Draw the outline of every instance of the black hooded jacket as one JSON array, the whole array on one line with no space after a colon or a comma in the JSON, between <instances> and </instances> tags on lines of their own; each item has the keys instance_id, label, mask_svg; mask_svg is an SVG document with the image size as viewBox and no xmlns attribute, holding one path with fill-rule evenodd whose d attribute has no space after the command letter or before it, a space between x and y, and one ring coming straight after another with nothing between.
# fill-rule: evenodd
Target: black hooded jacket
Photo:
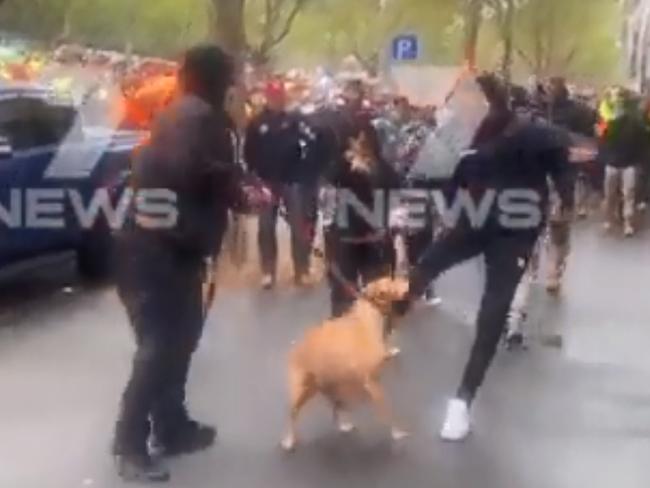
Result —
<instances>
[{"instance_id":1,"label":"black hooded jacket","mask_svg":"<svg viewBox=\"0 0 650 488\"><path fill-rule=\"evenodd\" d=\"M566 133L546 123L521 116L508 116L504 119L497 121L495 130L491 131L484 125L483 135L463 159L455 172L448 197L455 198L459 189L468 191L477 206L488 191L493 191L497 197L490 209L485 227L499 232L533 234L539 233L547 219L550 186L549 182L553 183L565 210L572 210L574 197L572 172L568 161L569 141ZM526 223L523 214L514 207L519 203L532 204L539 218L532 219L530 223ZM518 222L514 227L511 223L513 219Z\"/></svg>"},{"instance_id":2,"label":"black hooded jacket","mask_svg":"<svg viewBox=\"0 0 650 488\"><path fill-rule=\"evenodd\" d=\"M400 180L399 176L392 166L382 159L378 135L371 121L371 115L361 110L353 110L348 107L344 107L333 116L336 148L333 162L326 175L329 184L335 187L340 195L345 192L356 197L371 213L375 207L375 197L378 193L383 196L382 229L377 229L355 210L348 207L348 213L349 219L346 225L337 225L343 222L335 222L335 226L339 234L344 238L359 239L366 237L376 236L388 227L389 213L389 190L400 187ZM358 138L361 134L365 135L369 148L375 162L369 174L353 170L350 162L346 156L352 139Z\"/></svg>"},{"instance_id":3,"label":"black hooded jacket","mask_svg":"<svg viewBox=\"0 0 650 488\"><path fill-rule=\"evenodd\" d=\"M202 99L193 95L184 95L172 104L161 116L155 125L150 142L135 157L131 183L136 195L144 190L167 190L175 195L178 215L176 225L166 229L152 229L140 223L141 212L134 208L131 224L134 231L155 238L179 255L197 260L218 252L227 224L228 209L238 202L237 184L238 168L235 163L231 121L225 112L216 110Z\"/></svg>"}]
</instances>

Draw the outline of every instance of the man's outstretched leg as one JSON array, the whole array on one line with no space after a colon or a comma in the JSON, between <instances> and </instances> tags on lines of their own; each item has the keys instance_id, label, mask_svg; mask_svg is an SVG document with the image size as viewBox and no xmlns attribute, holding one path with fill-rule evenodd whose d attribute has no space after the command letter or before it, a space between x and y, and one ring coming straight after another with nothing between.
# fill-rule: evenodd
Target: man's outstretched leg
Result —
<instances>
[{"instance_id":1,"label":"man's outstretched leg","mask_svg":"<svg viewBox=\"0 0 650 488\"><path fill-rule=\"evenodd\" d=\"M482 239L480 233L459 228L451 231L432 244L420 259L417 265L411 270L410 279L410 286L408 296L408 302L418 300L424 293L431 283L443 273L454 266L479 255L482 251Z\"/></svg>"},{"instance_id":2,"label":"man's outstretched leg","mask_svg":"<svg viewBox=\"0 0 650 488\"><path fill-rule=\"evenodd\" d=\"M457 396L449 402L446 419L440 434L444 440L457 441L465 439L471 430L470 417L470 408L478 389L482 385L487 371L494 357L505 328L507 316L516 290L526 269L535 240L513 237L507 239L495 239L485 251L487 274L485 289L481 303L477 320L477 333Z\"/></svg>"}]
</instances>

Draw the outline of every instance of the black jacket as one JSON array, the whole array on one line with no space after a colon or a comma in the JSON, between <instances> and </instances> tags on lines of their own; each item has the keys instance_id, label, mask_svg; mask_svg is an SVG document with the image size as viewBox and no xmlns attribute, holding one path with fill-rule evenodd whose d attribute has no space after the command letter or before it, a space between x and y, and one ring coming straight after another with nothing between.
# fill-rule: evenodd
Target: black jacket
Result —
<instances>
[{"instance_id":1,"label":"black jacket","mask_svg":"<svg viewBox=\"0 0 650 488\"><path fill-rule=\"evenodd\" d=\"M577 135L591 137L595 137L595 128L598 118L596 111L583 104L566 97L557 99L547 107L547 119L555 125Z\"/></svg>"},{"instance_id":2,"label":"black jacket","mask_svg":"<svg viewBox=\"0 0 650 488\"><path fill-rule=\"evenodd\" d=\"M528 234L536 234L542 229L547 219L549 206L549 181L551 181L559 195L564 210L571 210L574 204L573 175L568 158L569 139L565 132L547 124L516 116L503 132L483 144L474 147L473 151L462 159L454 175L448 198L455 198L458 190L467 190L477 205L488 190L496 192L497 200L490 208L486 227L502 232L522 232ZM534 199L526 198L527 202L534 202L540 218L529 225L515 228L503 223L504 214L515 215L516 213L505 208L500 200L506 191L524 191ZM470 221L463 219L465 225Z\"/></svg>"},{"instance_id":3,"label":"black jacket","mask_svg":"<svg viewBox=\"0 0 650 488\"><path fill-rule=\"evenodd\" d=\"M601 142L601 157L607 165L618 168L623 168L632 167L644 163L648 155L648 140L650 137L640 111L633 109L628 109L622 116L610 122Z\"/></svg>"},{"instance_id":4,"label":"black jacket","mask_svg":"<svg viewBox=\"0 0 650 488\"><path fill-rule=\"evenodd\" d=\"M145 228L136 217L143 213L137 207L133 207L130 230L143 233L167 246L180 255L193 259L198 259L218 252L227 224L228 209L238 201L238 169L234 161L234 145L231 121L224 112L218 112L200 98L190 95L185 95L172 104L160 117L153 130L151 140L135 157L131 183L136 195L146 189L168 190L176 196L176 206L178 214L176 225L167 229L155 229Z\"/></svg>"},{"instance_id":5,"label":"black jacket","mask_svg":"<svg viewBox=\"0 0 650 488\"><path fill-rule=\"evenodd\" d=\"M252 120L247 129L244 150L244 157L250 171L268 183L289 183L299 181L300 174L304 153L304 141L301 142L302 131L301 118L298 114L283 112L276 112L265 110Z\"/></svg>"},{"instance_id":6,"label":"black jacket","mask_svg":"<svg viewBox=\"0 0 650 488\"><path fill-rule=\"evenodd\" d=\"M388 228L389 218L389 190L399 188L400 184L399 176L392 166L381 158L381 149L377 133L372 123L370 114L360 111L356 112L344 108L333 116L334 129L336 133L336 148L333 162L327 173L327 181L336 188L338 193L347 192L354 195L371 213L375 206L375 197L378 190L383 196L383 207L381 228L377 229L357 212L349 208L347 225L343 225L335 219L334 225L341 237L354 239L375 236ZM364 173L353 170L351 164L346 157L346 153L350 147L350 140L358 137L361 133L365 134L376 163L369 174ZM339 215L340 208L336 208L336 215ZM338 204L342 203L339 197Z\"/></svg>"}]
</instances>

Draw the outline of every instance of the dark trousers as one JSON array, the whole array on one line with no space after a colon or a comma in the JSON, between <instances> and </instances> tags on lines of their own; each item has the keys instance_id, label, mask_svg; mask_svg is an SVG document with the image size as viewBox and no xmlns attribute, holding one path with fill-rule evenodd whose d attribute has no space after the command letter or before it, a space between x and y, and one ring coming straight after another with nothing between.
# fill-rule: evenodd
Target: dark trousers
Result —
<instances>
[{"instance_id":1,"label":"dark trousers","mask_svg":"<svg viewBox=\"0 0 650 488\"><path fill-rule=\"evenodd\" d=\"M202 268L200 261L180 259L163 246L153 241L130 239L119 244L118 279L118 293L126 309L135 337L137 349L133 360L132 371L123 395L120 414L116 427L115 450L117 454L138 455L146 453L147 442L151 428L161 442L173 442L174 437L190 421L185 404L185 390L191 358L199 342L203 327L202 300Z\"/></svg>"},{"instance_id":2,"label":"dark trousers","mask_svg":"<svg viewBox=\"0 0 650 488\"><path fill-rule=\"evenodd\" d=\"M420 259L422 258L433 242L433 229L429 227L425 229L406 233L406 251L410 266L413 267L417 266Z\"/></svg>"},{"instance_id":3,"label":"dark trousers","mask_svg":"<svg viewBox=\"0 0 650 488\"><path fill-rule=\"evenodd\" d=\"M274 202L262 208L259 218L258 241L262 270L264 274L275 276L277 269L278 248L277 227L280 205L283 204L286 209L291 235L292 258L295 276L301 276L309 272L311 250L315 233L315 228L317 216L317 189L316 185L297 184L274 184L270 186L274 196Z\"/></svg>"},{"instance_id":4,"label":"dark trousers","mask_svg":"<svg viewBox=\"0 0 650 488\"><path fill-rule=\"evenodd\" d=\"M395 253L391 242L385 241L362 243L348 243L334 230L329 229L325 234L327 259L330 270L328 274L331 294L331 311L332 317L339 317L346 313L355 300L353 291L379 278L390 274L394 267L395 259Z\"/></svg>"},{"instance_id":5,"label":"dark trousers","mask_svg":"<svg viewBox=\"0 0 650 488\"><path fill-rule=\"evenodd\" d=\"M411 276L411 287L413 298L419 296L430 281L455 265L482 254L486 264L486 282L477 320L477 333L458 393L459 398L472 402L496 353L497 347L504 330L508 313L517 287L522 277L538 236L538 232L514 233L507 233L497 230L486 230L474 231L469 229L459 228L448 232L428 250Z\"/></svg>"},{"instance_id":6,"label":"dark trousers","mask_svg":"<svg viewBox=\"0 0 650 488\"><path fill-rule=\"evenodd\" d=\"M433 227L427 227L427 228L406 234L406 250L408 262L411 269L417 267L421 258L424 256L426 251L433 243ZM425 292L428 295L436 296L433 283L431 283Z\"/></svg>"}]
</instances>

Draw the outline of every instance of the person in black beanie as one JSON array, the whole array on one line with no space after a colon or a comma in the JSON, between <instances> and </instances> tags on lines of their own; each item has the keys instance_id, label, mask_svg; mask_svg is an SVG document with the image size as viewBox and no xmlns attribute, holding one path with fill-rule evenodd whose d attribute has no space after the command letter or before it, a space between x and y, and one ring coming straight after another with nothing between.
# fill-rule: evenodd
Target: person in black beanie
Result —
<instances>
[{"instance_id":1,"label":"person in black beanie","mask_svg":"<svg viewBox=\"0 0 650 488\"><path fill-rule=\"evenodd\" d=\"M129 211L127 221L117 240L117 274L118 294L126 309L137 345L130 378L123 395L121 409L116 426L113 450L120 476L127 481L163 482L169 480L169 473L155 461L148 449L149 444L165 455L188 453L207 448L214 443L216 428L203 425L191 419L185 405L185 390L191 358L200 340L204 323L203 285L206 258L218 255L227 224L228 210L239 201L237 167L235 163L232 133L233 125L224 108L227 93L234 81L233 61L218 46L204 45L187 50L179 73L180 95L155 123L150 142L135 155L131 185L138 198L153 192L171 194L175 213L173 225L153 225L153 218L135 203Z\"/></svg>"},{"instance_id":2,"label":"person in black beanie","mask_svg":"<svg viewBox=\"0 0 650 488\"><path fill-rule=\"evenodd\" d=\"M507 90L497 78L491 75L481 75L475 79L478 85L489 108L473 139L470 149L465 151L454 172L448 196L455 198L463 190L477 205L489 193L496 193L496 198L482 223L466 214L449 226L442 237L430 247L410 276L410 290L404 300L395 305L395 315L403 315L409 310L411 302L418 299L431 281L452 267L471 258L483 256L486 264L486 283L477 320L477 335L456 398L450 401L441 436L444 440L457 441L464 439L470 432L470 407L490 365L505 327L507 316L514 294L545 223L549 197L548 176L553 180L564 207L568 209L573 207L573 186L568 160L568 142L565 136L548 126L516 116L508 107Z\"/></svg>"}]
</instances>

